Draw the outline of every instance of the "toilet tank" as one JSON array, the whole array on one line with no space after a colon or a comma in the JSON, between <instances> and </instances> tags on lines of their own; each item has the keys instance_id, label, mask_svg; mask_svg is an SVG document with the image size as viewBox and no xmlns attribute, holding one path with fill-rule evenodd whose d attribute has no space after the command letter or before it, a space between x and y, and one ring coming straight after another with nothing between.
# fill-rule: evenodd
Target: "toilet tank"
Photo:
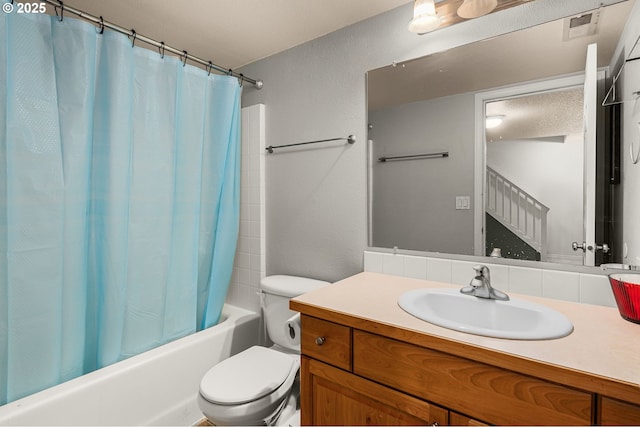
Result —
<instances>
[{"instance_id":1,"label":"toilet tank","mask_svg":"<svg viewBox=\"0 0 640 427\"><path fill-rule=\"evenodd\" d=\"M264 317L268 336L274 343L294 351L300 351L299 346L293 346L287 338L285 326L286 321L297 313L289 309L289 300L294 297L298 296L315 289L328 285L328 282L307 278L295 276L279 275L265 277L261 282L261 288L265 294L264 299Z\"/></svg>"}]
</instances>

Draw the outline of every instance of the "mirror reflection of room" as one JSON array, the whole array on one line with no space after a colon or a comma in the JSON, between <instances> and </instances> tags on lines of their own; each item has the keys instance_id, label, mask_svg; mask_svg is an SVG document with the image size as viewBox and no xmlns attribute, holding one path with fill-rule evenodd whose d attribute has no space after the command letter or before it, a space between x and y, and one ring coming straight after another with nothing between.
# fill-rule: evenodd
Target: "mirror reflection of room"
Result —
<instances>
[{"instance_id":1,"label":"mirror reflection of room","mask_svg":"<svg viewBox=\"0 0 640 427\"><path fill-rule=\"evenodd\" d=\"M623 185L620 180L620 107L618 102L603 102L612 84L611 77L630 52L615 51L634 1L625 1L574 16L408 61L400 62L368 72L368 105L370 246L462 255L490 256L575 265L594 265L623 262L624 246L622 203ZM584 107L592 98L584 96L588 45L593 45L594 79L589 91L594 94L593 106ZM585 151L585 123L592 123L593 146ZM585 108L596 112L597 120L584 121ZM501 119L501 124L485 129L488 119ZM596 152L597 164L584 168L590 161L591 151ZM626 182L627 190L637 184Z\"/></svg>"},{"instance_id":2,"label":"mirror reflection of room","mask_svg":"<svg viewBox=\"0 0 640 427\"><path fill-rule=\"evenodd\" d=\"M485 255L490 256L497 247L502 257L518 259L582 264L582 255L576 254L566 242L582 234L583 224L583 93L582 86L519 96L486 103L486 172L485 195Z\"/></svg>"}]
</instances>

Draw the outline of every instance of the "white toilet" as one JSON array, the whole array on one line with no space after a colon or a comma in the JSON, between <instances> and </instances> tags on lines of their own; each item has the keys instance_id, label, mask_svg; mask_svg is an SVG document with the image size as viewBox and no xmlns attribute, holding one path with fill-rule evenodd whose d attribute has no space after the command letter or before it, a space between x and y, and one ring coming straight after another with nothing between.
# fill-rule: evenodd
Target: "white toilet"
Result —
<instances>
[{"instance_id":1,"label":"white toilet","mask_svg":"<svg viewBox=\"0 0 640 427\"><path fill-rule=\"evenodd\" d=\"M287 321L297 313L289 310L289 299L328 284L328 282L293 276L276 275L264 278L260 284L264 294L264 319L267 329L267 333L274 345L270 348L254 346L223 361L211 368L201 380L198 401L200 409L209 421L216 425L243 425L248 426L273 425L294 415L299 392L298 379L300 347L298 338L294 341L288 334Z\"/></svg>"}]
</instances>

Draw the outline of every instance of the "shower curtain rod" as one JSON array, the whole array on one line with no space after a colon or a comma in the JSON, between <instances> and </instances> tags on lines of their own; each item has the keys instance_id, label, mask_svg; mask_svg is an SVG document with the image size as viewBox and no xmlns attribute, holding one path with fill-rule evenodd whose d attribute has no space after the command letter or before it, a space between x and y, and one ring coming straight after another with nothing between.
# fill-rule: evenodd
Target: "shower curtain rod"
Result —
<instances>
[{"instance_id":1,"label":"shower curtain rod","mask_svg":"<svg viewBox=\"0 0 640 427\"><path fill-rule=\"evenodd\" d=\"M159 53L163 56L165 52L170 52L179 56L183 63L186 63L187 59L204 66L206 71L210 72L215 70L221 73L236 77L240 80L240 85L244 82L248 82L254 85L257 89L261 89L263 85L263 80L254 80L232 70L224 68L190 54L186 51L177 49L167 45L163 41L158 41L137 33L133 29L129 30L125 28L104 20L102 16L98 17L77 9L64 5L63 1L55 0L39 0L53 6L57 15L61 21L64 17L64 12L67 11L76 15L95 24L100 28L101 32L106 28L119 32L126 35L132 39L132 46L138 40L156 47L159 49Z\"/></svg>"}]
</instances>

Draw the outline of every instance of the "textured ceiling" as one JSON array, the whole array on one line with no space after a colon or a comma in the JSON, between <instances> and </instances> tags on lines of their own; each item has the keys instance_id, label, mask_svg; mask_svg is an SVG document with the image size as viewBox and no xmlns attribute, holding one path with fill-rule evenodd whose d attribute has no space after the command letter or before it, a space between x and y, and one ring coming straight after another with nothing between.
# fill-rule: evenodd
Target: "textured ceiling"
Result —
<instances>
[{"instance_id":1,"label":"textured ceiling","mask_svg":"<svg viewBox=\"0 0 640 427\"><path fill-rule=\"evenodd\" d=\"M172 0L65 0L65 4L84 11L125 28L135 29L137 33L157 40L206 60L210 60L221 67L234 69L308 41L410 2L410 0Z\"/></svg>"},{"instance_id":2,"label":"textured ceiling","mask_svg":"<svg viewBox=\"0 0 640 427\"><path fill-rule=\"evenodd\" d=\"M487 142L503 140L526 139L541 139L548 138L563 142L566 135L581 133L583 129L583 92L582 88L567 90L546 92L486 103L486 116L505 115L504 121L497 127L486 130Z\"/></svg>"}]
</instances>

